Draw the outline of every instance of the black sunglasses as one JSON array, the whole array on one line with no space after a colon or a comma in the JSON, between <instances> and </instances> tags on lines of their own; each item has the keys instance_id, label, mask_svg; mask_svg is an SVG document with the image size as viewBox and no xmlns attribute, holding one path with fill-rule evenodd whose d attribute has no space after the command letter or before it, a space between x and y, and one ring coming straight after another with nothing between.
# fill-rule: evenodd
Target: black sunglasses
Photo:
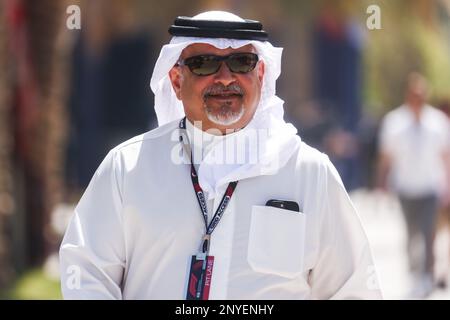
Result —
<instances>
[{"instance_id":1,"label":"black sunglasses","mask_svg":"<svg viewBox=\"0 0 450 320\"><path fill-rule=\"evenodd\" d=\"M210 54L208 55L200 55L187 58L178 62L179 65L184 65L188 67L192 73L198 76L207 76L216 73L220 69L222 61L226 61L225 62L231 72L236 73L248 73L254 69L259 59L257 54L253 53L235 53L225 56L219 56Z\"/></svg>"}]
</instances>

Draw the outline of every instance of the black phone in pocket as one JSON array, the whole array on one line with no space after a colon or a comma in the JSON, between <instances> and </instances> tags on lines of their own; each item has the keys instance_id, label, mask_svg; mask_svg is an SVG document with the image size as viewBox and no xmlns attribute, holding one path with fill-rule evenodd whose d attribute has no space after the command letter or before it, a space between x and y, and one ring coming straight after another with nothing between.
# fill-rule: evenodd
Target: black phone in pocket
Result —
<instances>
[{"instance_id":1,"label":"black phone in pocket","mask_svg":"<svg viewBox=\"0 0 450 320\"><path fill-rule=\"evenodd\" d=\"M271 206L276 208L288 210L296 212L300 212L299 206L297 202L285 200L271 199L266 202L266 206Z\"/></svg>"}]
</instances>

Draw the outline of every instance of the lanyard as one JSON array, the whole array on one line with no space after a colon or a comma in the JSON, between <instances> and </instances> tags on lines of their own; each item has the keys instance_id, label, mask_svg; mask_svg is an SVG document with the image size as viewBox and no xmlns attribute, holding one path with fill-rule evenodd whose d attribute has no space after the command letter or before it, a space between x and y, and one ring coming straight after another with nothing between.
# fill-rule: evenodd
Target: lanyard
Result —
<instances>
[{"instance_id":1,"label":"lanyard","mask_svg":"<svg viewBox=\"0 0 450 320\"><path fill-rule=\"evenodd\" d=\"M208 226L208 215L204 193L199 183L197 173L194 166L193 162L193 158L192 151L190 150L188 138L186 134L186 116L180 122L179 126L180 132L179 138L184 147L184 149L190 156L191 174L191 178L195 194L200 207L205 225L206 232L203 239L202 250L203 253L208 253L209 249L210 237L212 233L220 221L231 198L237 185L238 181L230 182L213 217L211 221Z\"/></svg>"}]
</instances>

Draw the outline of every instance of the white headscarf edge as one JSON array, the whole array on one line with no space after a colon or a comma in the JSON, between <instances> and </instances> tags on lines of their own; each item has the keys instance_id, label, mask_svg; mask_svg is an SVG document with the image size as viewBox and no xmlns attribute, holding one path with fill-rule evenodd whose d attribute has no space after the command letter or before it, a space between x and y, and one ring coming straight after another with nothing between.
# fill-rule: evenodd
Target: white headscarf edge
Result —
<instances>
[{"instance_id":1,"label":"white headscarf edge","mask_svg":"<svg viewBox=\"0 0 450 320\"><path fill-rule=\"evenodd\" d=\"M270 105L277 105L273 111L273 115L277 118L284 116L282 108L283 101L275 95L276 87L276 81L281 72L281 58L283 48L274 47L267 41L244 40L217 38L173 37L169 44L163 46L154 69L150 84L151 88L155 95L155 110L158 120L158 125L161 126L184 116L184 109L182 103L177 98L171 84L168 74L171 68L175 65L184 49L191 44L200 43L204 43L212 45L219 49L232 48L238 48L250 44L254 46L260 58L265 64L265 73L263 81L263 87L261 91L261 98L256 112L255 117Z\"/></svg>"}]
</instances>

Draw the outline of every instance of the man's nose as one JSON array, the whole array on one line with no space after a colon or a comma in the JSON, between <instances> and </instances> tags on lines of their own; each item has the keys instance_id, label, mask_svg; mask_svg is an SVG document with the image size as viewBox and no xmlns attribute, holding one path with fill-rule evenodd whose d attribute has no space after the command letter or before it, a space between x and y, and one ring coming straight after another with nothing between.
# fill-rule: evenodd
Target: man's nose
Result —
<instances>
[{"instance_id":1,"label":"man's nose","mask_svg":"<svg viewBox=\"0 0 450 320\"><path fill-rule=\"evenodd\" d=\"M225 62L222 62L220 68L215 75L214 79L216 83L219 82L223 84L225 86L227 86L235 81L236 81L234 74L232 73L228 67Z\"/></svg>"}]
</instances>

